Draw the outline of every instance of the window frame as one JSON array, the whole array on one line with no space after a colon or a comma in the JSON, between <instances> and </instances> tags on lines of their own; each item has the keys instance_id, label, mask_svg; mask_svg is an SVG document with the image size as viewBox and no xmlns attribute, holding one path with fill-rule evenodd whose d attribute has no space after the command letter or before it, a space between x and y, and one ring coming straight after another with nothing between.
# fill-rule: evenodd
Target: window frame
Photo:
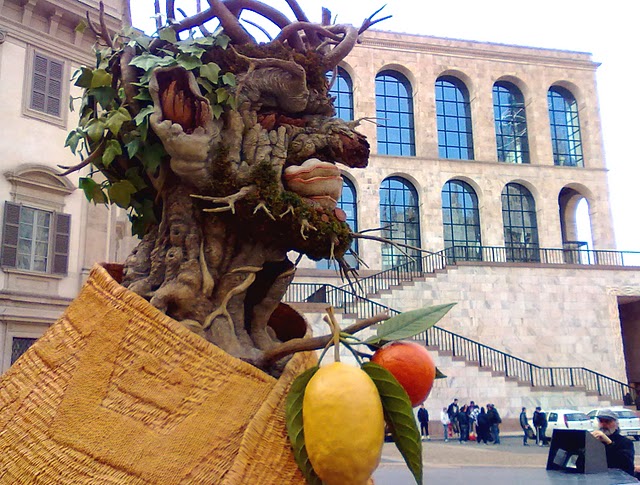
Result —
<instances>
[{"instance_id":1,"label":"window frame","mask_svg":"<svg viewBox=\"0 0 640 485\"><path fill-rule=\"evenodd\" d=\"M63 59L34 46L29 45L27 48L24 83L23 84L22 111L23 115L32 118L58 126L62 128L66 129L68 113L68 102L70 90L70 70L69 61ZM53 61L61 64L60 97L60 114L56 116L40 110L31 107L32 101L34 77L36 73L34 67L36 56L40 56L46 58L48 63Z\"/></svg>"},{"instance_id":2,"label":"window frame","mask_svg":"<svg viewBox=\"0 0 640 485\"><path fill-rule=\"evenodd\" d=\"M469 91L465 83L456 77L444 75L437 78L434 84L436 120L438 148L438 157L442 159L461 160L475 160L473 124ZM453 88L456 90L455 100L448 100L444 90ZM466 140L468 146L463 146L461 140L463 136ZM450 83L450 87L440 85L444 83ZM456 129L449 129L449 125L455 125ZM453 139L457 140L456 144L450 143ZM453 105L455 114L450 113ZM462 121L466 128L461 127Z\"/></svg>"},{"instance_id":3,"label":"window frame","mask_svg":"<svg viewBox=\"0 0 640 485\"><path fill-rule=\"evenodd\" d=\"M584 168L585 164L582 137L582 131L577 100L571 91L561 86L556 85L549 88L547 92L547 100L552 149L553 161L555 166ZM556 123L556 114L561 114L564 113L564 123ZM563 109L559 109L554 105L561 99L564 105ZM566 152L561 152L559 148L561 144L567 144L568 147ZM566 136L562 137L558 135L561 130L566 130ZM566 156L566 161L560 158ZM569 147L574 144L573 148Z\"/></svg>"},{"instance_id":4,"label":"window frame","mask_svg":"<svg viewBox=\"0 0 640 485\"><path fill-rule=\"evenodd\" d=\"M416 157L415 113L413 99L413 90L410 81L400 72L393 70L383 70L375 76L375 103L377 123L377 151L379 155L409 157ZM389 149L397 146L399 153L391 153ZM388 119L397 116L397 123ZM400 93L400 87L404 88L404 93ZM388 106L394 108L397 104L397 108L391 110ZM384 80L385 76L392 80ZM389 141L393 139L397 138L397 141ZM390 82L395 79L395 83ZM404 108L406 103L406 111Z\"/></svg>"},{"instance_id":5,"label":"window frame","mask_svg":"<svg viewBox=\"0 0 640 485\"><path fill-rule=\"evenodd\" d=\"M535 199L528 188L518 183L512 182L505 185L501 194L501 203L503 223L503 233L505 249L505 255L508 262L540 262L539 236L539 232ZM531 241L525 241L519 244L515 244L508 236L508 232L514 229L521 229L525 238L528 228L532 237ZM524 209L522 203L525 199L532 209ZM516 224L512 221L518 218L522 220L522 224ZM520 209L516 207L512 208L512 205L517 205L516 200L519 200ZM519 193L509 193L511 188L519 191ZM524 223L528 215L529 225Z\"/></svg>"},{"instance_id":6,"label":"window frame","mask_svg":"<svg viewBox=\"0 0 640 485\"><path fill-rule=\"evenodd\" d=\"M336 110L336 117L340 118L346 121L353 121L354 119L353 82L348 72L343 68L338 65L335 75L336 77L328 93L335 98L334 102L334 106ZM347 106L343 106L342 100L346 100ZM343 116L344 114L348 115L347 117Z\"/></svg>"},{"instance_id":7,"label":"window frame","mask_svg":"<svg viewBox=\"0 0 640 485\"><path fill-rule=\"evenodd\" d=\"M451 179L444 184L441 193L441 198L442 202L441 206L443 221L443 237L445 252L451 251L456 260L475 261L482 261L482 243L479 204L477 194L471 185L464 181L459 179ZM453 194L462 194L462 205L459 207L454 207L452 203ZM456 232L455 227L462 227L464 231L465 236L464 240L455 238ZM454 223L455 216L456 212L462 215L463 223ZM477 232L477 239L469 239L469 233ZM447 227L450 227L451 239L447 237ZM459 185L459 190L451 190L454 184ZM468 222L470 218L477 220L476 224ZM448 196L448 206L445 206L445 197ZM470 200L470 206L467 206L467 195ZM446 216L448 211L449 217ZM464 244L456 244L458 242Z\"/></svg>"},{"instance_id":8,"label":"window frame","mask_svg":"<svg viewBox=\"0 0 640 485\"><path fill-rule=\"evenodd\" d=\"M524 97L521 91L515 84L504 81L499 81L493 84L492 93L495 131L498 161L503 163L530 164L530 151L528 139L528 129ZM516 121L517 114L511 114L511 119L503 120L508 115L508 111L515 108L521 113L522 121ZM502 102L505 95L516 102L506 103ZM524 133L517 134L517 126L524 126ZM508 154L512 155L512 160L507 159ZM510 145L514 148L504 148Z\"/></svg>"}]
</instances>

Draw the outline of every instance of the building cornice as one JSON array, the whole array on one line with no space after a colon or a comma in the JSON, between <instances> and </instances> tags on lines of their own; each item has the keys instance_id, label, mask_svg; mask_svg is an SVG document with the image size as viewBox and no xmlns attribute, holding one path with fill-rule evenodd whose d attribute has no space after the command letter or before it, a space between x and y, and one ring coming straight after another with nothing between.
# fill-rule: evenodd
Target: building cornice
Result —
<instances>
[{"instance_id":1,"label":"building cornice","mask_svg":"<svg viewBox=\"0 0 640 485\"><path fill-rule=\"evenodd\" d=\"M389 34L404 37L400 39L391 39L381 37L374 32L371 36L362 35L361 44L366 47L371 47L397 51L413 52L469 59L529 64L543 65L549 67L559 67L594 71L601 65L591 60L589 54L557 50L534 48L468 41L460 41L442 38L424 37L406 34ZM420 38L420 42L410 40ZM557 54L565 54L559 58ZM556 55L548 55L555 52ZM445 41L449 45L444 45Z\"/></svg>"}]
</instances>

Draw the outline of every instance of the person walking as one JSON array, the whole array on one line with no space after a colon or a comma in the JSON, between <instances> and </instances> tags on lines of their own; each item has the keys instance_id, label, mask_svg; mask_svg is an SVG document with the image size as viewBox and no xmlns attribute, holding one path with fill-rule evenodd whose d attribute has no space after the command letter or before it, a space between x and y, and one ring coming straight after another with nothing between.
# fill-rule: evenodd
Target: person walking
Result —
<instances>
[{"instance_id":1,"label":"person walking","mask_svg":"<svg viewBox=\"0 0 640 485\"><path fill-rule=\"evenodd\" d=\"M418 420L420 424L420 428L423 439L430 440L429 429L429 415L423 403L421 403L420 407L417 414Z\"/></svg>"},{"instance_id":2,"label":"person walking","mask_svg":"<svg viewBox=\"0 0 640 485\"><path fill-rule=\"evenodd\" d=\"M488 411L487 412L489 420L490 426L490 431L493 441L494 445L500 445L500 434L499 426L502 421L498 411L493 404L487 404Z\"/></svg>"},{"instance_id":3,"label":"person walking","mask_svg":"<svg viewBox=\"0 0 640 485\"><path fill-rule=\"evenodd\" d=\"M475 401L470 401L468 408L467 413L470 419L470 429L469 427L470 433L475 432L477 436L477 418L480 412L480 408L473 402Z\"/></svg>"},{"instance_id":4,"label":"person walking","mask_svg":"<svg viewBox=\"0 0 640 485\"><path fill-rule=\"evenodd\" d=\"M444 441L448 443L450 420L447 410L447 407L443 407L442 409L440 418L443 428Z\"/></svg>"},{"instance_id":5,"label":"person walking","mask_svg":"<svg viewBox=\"0 0 640 485\"><path fill-rule=\"evenodd\" d=\"M520 425L524 432L523 439L523 446L528 446L528 438L531 431L531 427L529 424L528 419L526 413L526 407L522 407L522 410L520 414L519 419Z\"/></svg>"},{"instance_id":6,"label":"person walking","mask_svg":"<svg viewBox=\"0 0 640 485\"><path fill-rule=\"evenodd\" d=\"M537 406L534 412L533 417L533 424L536 430L536 444L539 446L543 446L547 444L546 435L547 422L546 413L542 410L540 406Z\"/></svg>"},{"instance_id":7,"label":"person walking","mask_svg":"<svg viewBox=\"0 0 640 485\"><path fill-rule=\"evenodd\" d=\"M490 428L489 419L484 407L481 407L476 421L476 425L477 443L479 444L483 442L488 445L489 441Z\"/></svg>"}]
</instances>

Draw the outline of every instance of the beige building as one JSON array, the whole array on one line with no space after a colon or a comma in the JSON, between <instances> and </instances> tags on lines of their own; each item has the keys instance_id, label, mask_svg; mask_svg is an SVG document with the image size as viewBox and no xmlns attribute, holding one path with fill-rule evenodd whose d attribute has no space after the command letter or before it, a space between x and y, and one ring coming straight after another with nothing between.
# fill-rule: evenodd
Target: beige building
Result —
<instances>
[{"instance_id":1,"label":"beige building","mask_svg":"<svg viewBox=\"0 0 640 485\"><path fill-rule=\"evenodd\" d=\"M2 249L0 279L0 371L5 371L22 352L52 324L75 296L94 262L120 258L115 233L123 230L121 214L88 203L78 185L78 174L61 178L59 165L70 166L79 162L64 145L68 132L77 126L77 113L69 112L69 96L78 96L82 93L71 85L71 75L81 65L95 64L92 48L95 38L89 30L83 33L75 29L89 11L94 19L98 18L98 1L35 1L2 0L0 4L0 150L1 158L0 191L2 203ZM109 29L120 30L122 9L120 0L105 1L105 18Z\"/></svg>"},{"instance_id":2,"label":"beige building","mask_svg":"<svg viewBox=\"0 0 640 485\"><path fill-rule=\"evenodd\" d=\"M416 248L403 249L368 239L357 240L360 275L370 277L362 283L361 299L354 296L327 266L303 259L288 299L300 305L314 324L320 325L320 310L329 303L344 310L343 321L387 308L402 311L439 303L458 302L427 339L448 379L439 382L430 400L433 411L455 397L493 402L506 410L529 404L592 406L599 398L618 401L628 382L640 382L640 357L629 350L640 344L640 272L628 255L615 250L595 80L597 65L588 54L371 31L345 60L334 85L340 117L358 119L373 148L369 169L346 171L342 204L354 229L385 229L370 233ZM0 91L2 175L0 181L3 209L0 284L0 371L6 370L17 356L54 321L77 292L94 261L123 261L130 247L122 242L129 230L123 213L88 204L77 184L77 174L60 178L61 166L78 163L64 145L68 131L76 127L76 114L68 111L68 96L79 96L69 81L78 65L93 63L92 34L74 29L88 9L97 19L98 1L44 0L0 0ZM579 241L576 208L583 198L588 204L592 241ZM108 28L119 29L122 8L120 0L105 1Z\"/></svg>"}]
</instances>

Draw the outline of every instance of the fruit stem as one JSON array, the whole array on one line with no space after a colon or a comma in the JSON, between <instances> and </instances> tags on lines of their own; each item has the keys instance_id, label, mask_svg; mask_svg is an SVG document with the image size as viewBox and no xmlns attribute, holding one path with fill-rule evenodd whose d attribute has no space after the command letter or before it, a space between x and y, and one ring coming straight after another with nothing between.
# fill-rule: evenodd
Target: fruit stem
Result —
<instances>
[{"instance_id":1,"label":"fruit stem","mask_svg":"<svg viewBox=\"0 0 640 485\"><path fill-rule=\"evenodd\" d=\"M333 307L328 307L326 310L328 315L330 324L332 329L333 342L334 348L334 362L340 362L340 354L339 350L340 342L340 328L336 320Z\"/></svg>"},{"instance_id":2,"label":"fruit stem","mask_svg":"<svg viewBox=\"0 0 640 485\"><path fill-rule=\"evenodd\" d=\"M353 354L356 359L356 360L360 366L364 363L361 357L359 352L352 348L351 345L344 341L343 340L343 345Z\"/></svg>"}]
</instances>

